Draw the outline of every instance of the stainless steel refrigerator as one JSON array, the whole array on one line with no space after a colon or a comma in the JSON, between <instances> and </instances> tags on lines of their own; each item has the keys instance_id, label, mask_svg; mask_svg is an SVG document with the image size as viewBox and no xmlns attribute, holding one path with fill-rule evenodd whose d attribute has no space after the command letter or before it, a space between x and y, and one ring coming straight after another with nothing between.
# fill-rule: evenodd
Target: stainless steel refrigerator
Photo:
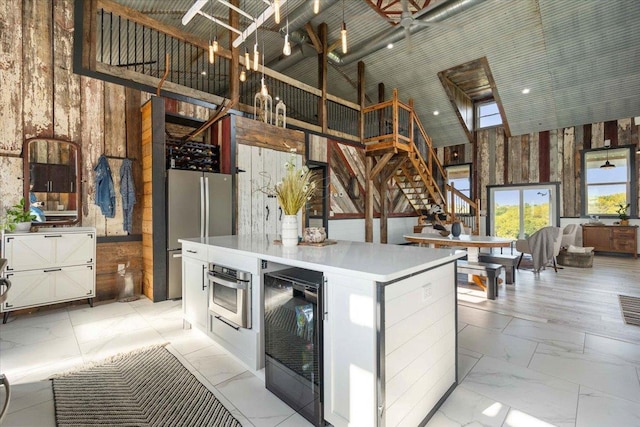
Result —
<instances>
[{"instance_id":1,"label":"stainless steel refrigerator","mask_svg":"<svg viewBox=\"0 0 640 427\"><path fill-rule=\"evenodd\" d=\"M167 174L167 243L168 252L167 266L167 298L172 299L182 297L182 279L181 246L177 239L212 236L231 235L233 227L232 208L232 175L173 169L168 169Z\"/></svg>"}]
</instances>

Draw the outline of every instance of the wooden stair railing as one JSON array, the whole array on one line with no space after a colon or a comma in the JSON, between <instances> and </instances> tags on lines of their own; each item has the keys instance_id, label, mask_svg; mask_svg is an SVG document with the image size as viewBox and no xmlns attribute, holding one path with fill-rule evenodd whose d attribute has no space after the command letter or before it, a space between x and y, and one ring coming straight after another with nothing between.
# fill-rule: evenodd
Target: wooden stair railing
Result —
<instances>
[{"instance_id":1,"label":"wooden stair railing","mask_svg":"<svg viewBox=\"0 0 640 427\"><path fill-rule=\"evenodd\" d=\"M447 213L450 222L455 221L459 221L467 228L471 229L471 234L478 235L480 228L480 199L473 200L458 190L452 185L446 184L445 188L449 197L449 210Z\"/></svg>"},{"instance_id":2,"label":"wooden stair railing","mask_svg":"<svg viewBox=\"0 0 640 427\"><path fill-rule=\"evenodd\" d=\"M422 215L435 204L440 205L443 211L447 214L448 222L458 219L476 235L479 231L479 213L478 204L447 184L447 175L435 152L432 142L415 112L412 102L406 104L399 101L397 89L393 89L393 99L363 109L363 118L365 125L365 134L362 139L367 156L377 157L379 163L374 169L373 177L386 165L396 170L389 175L403 192L418 215ZM402 157L396 161L391 161L391 157Z\"/></svg>"}]
</instances>

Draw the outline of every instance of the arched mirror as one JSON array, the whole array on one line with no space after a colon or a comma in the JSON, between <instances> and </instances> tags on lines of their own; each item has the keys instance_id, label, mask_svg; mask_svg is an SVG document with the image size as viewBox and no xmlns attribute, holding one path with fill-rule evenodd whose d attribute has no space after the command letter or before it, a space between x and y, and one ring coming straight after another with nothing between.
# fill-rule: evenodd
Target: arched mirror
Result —
<instances>
[{"instance_id":1,"label":"arched mirror","mask_svg":"<svg viewBox=\"0 0 640 427\"><path fill-rule=\"evenodd\" d=\"M25 141L23 146L24 194L25 204L36 218L33 222L34 225L67 225L79 222L81 213L80 185L81 181L81 171L80 167L81 157L80 147L75 142L46 138L33 138Z\"/></svg>"}]
</instances>

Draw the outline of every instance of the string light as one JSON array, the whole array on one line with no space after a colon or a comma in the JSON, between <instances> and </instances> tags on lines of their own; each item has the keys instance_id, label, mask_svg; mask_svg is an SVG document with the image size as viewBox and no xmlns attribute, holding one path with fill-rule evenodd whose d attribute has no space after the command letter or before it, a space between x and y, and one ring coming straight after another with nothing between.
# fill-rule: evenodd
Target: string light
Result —
<instances>
[{"instance_id":1,"label":"string light","mask_svg":"<svg viewBox=\"0 0 640 427\"><path fill-rule=\"evenodd\" d=\"M288 13L288 9L289 3L287 3L287 16L286 29L286 33L284 41L283 52L284 55L287 56L291 55L291 45L289 41L289 32Z\"/></svg>"},{"instance_id":2,"label":"string light","mask_svg":"<svg viewBox=\"0 0 640 427\"><path fill-rule=\"evenodd\" d=\"M275 23L278 24L280 23L280 0L274 0L274 15Z\"/></svg>"},{"instance_id":3,"label":"string light","mask_svg":"<svg viewBox=\"0 0 640 427\"><path fill-rule=\"evenodd\" d=\"M264 54L262 57L262 69L261 88L261 94L263 97L267 97L268 96L268 92L267 88L265 84L264 71ZM263 45L263 49L264 51L264 47Z\"/></svg>"},{"instance_id":4,"label":"string light","mask_svg":"<svg viewBox=\"0 0 640 427\"><path fill-rule=\"evenodd\" d=\"M256 27L255 34L255 40L253 56L253 69L254 71L258 71L259 67L259 58L258 43L257 32L258 34L257 27L257 23L254 22Z\"/></svg>"},{"instance_id":5,"label":"string light","mask_svg":"<svg viewBox=\"0 0 640 427\"><path fill-rule=\"evenodd\" d=\"M213 39L213 41L212 42L211 31L211 27L210 30L210 40L208 48L208 59L210 64L214 64L215 60L215 52L217 52L217 40ZM213 1L211 4L211 13L212 17L214 15L213 6ZM217 32L217 28L216 26L216 30Z\"/></svg>"},{"instance_id":6,"label":"string light","mask_svg":"<svg viewBox=\"0 0 640 427\"><path fill-rule=\"evenodd\" d=\"M343 0L342 4L343 18L341 33L342 54L346 54L347 52L347 32L345 19L345 15L344 0Z\"/></svg>"}]
</instances>

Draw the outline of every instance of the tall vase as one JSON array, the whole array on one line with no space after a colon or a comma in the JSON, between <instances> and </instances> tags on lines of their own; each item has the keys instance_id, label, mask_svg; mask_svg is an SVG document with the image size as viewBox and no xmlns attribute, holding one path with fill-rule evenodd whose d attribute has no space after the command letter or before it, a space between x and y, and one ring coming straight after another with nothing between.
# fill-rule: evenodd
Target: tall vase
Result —
<instances>
[{"instance_id":1,"label":"tall vase","mask_svg":"<svg viewBox=\"0 0 640 427\"><path fill-rule=\"evenodd\" d=\"M284 215L282 222L282 242L283 246L288 247L292 247L298 245L298 226L297 215Z\"/></svg>"},{"instance_id":2,"label":"tall vase","mask_svg":"<svg viewBox=\"0 0 640 427\"><path fill-rule=\"evenodd\" d=\"M453 222L451 226L451 234L455 237L461 236L460 235L462 231L461 223L459 222Z\"/></svg>"}]
</instances>

